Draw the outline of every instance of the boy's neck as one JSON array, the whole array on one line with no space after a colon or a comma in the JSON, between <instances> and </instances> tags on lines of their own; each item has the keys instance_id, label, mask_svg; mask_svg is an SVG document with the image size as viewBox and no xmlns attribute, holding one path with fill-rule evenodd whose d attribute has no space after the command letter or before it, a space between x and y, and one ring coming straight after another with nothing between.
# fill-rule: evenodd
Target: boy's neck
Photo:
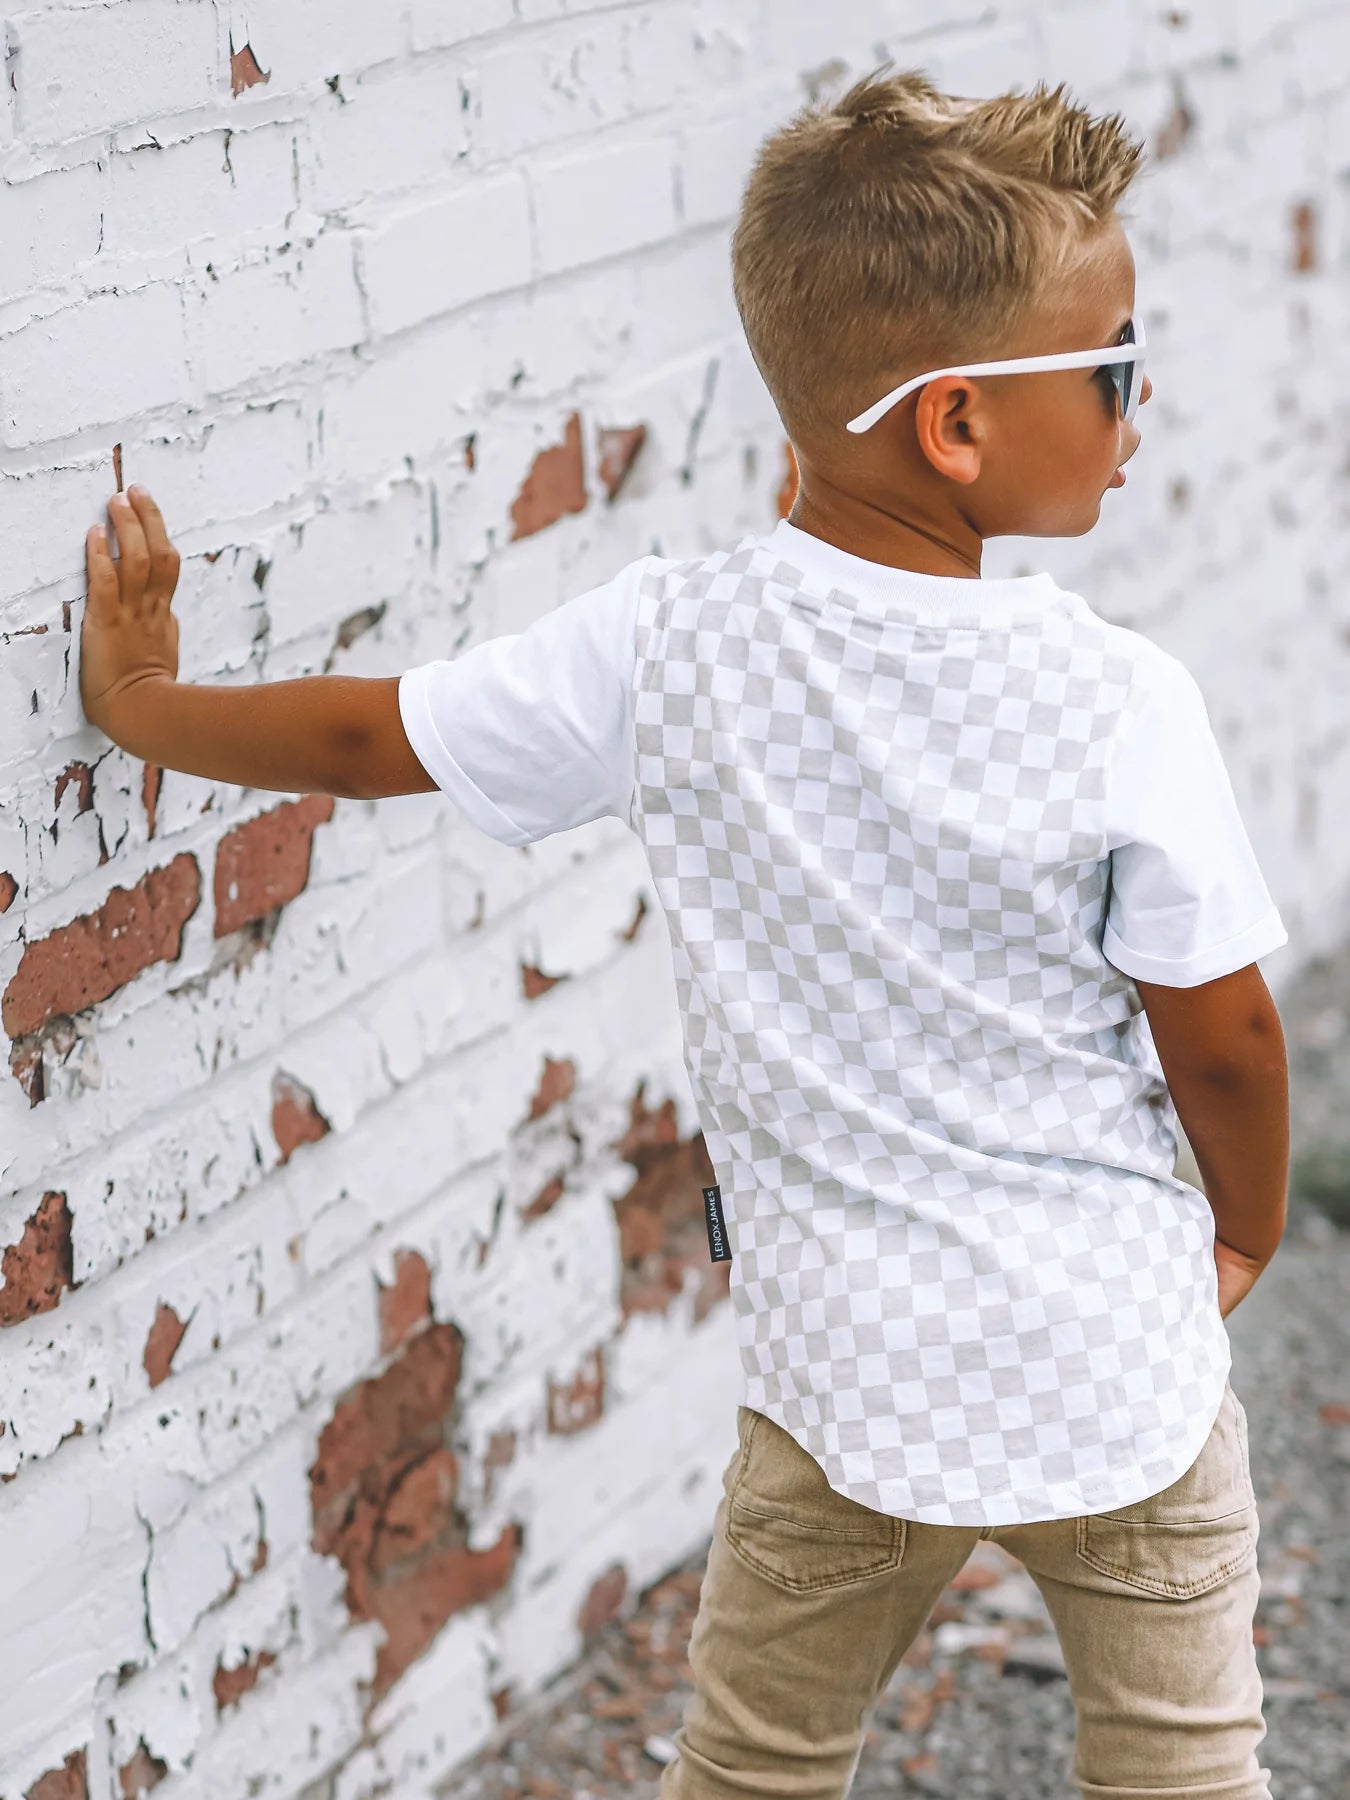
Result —
<instances>
[{"instance_id":1,"label":"boy's neck","mask_svg":"<svg viewBox=\"0 0 1350 1800\"><path fill-rule=\"evenodd\" d=\"M923 526L904 520L854 496L833 488L824 494L809 493L802 487L787 518L790 525L865 561L927 575L980 579L983 539L964 521L959 521L959 542L945 541Z\"/></svg>"}]
</instances>

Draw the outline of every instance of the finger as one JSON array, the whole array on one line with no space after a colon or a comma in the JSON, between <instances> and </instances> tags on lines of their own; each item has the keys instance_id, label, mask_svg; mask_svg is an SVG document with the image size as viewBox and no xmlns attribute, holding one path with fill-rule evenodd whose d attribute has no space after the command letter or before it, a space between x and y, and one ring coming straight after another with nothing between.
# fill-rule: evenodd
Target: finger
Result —
<instances>
[{"instance_id":1,"label":"finger","mask_svg":"<svg viewBox=\"0 0 1350 1800\"><path fill-rule=\"evenodd\" d=\"M138 484L127 488L127 495L142 526L149 559L149 597L156 610L162 610L170 599L176 586L180 563L179 554L169 539L160 509L146 489Z\"/></svg>"},{"instance_id":2,"label":"finger","mask_svg":"<svg viewBox=\"0 0 1350 1800\"><path fill-rule=\"evenodd\" d=\"M92 619L95 624L105 625L115 622L119 609L118 584L116 568L112 559L105 529L96 525L90 527L86 537L86 557L88 604L86 616Z\"/></svg>"},{"instance_id":3,"label":"finger","mask_svg":"<svg viewBox=\"0 0 1350 1800\"><path fill-rule=\"evenodd\" d=\"M144 609L149 572L149 559L141 523L125 493L112 495L108 508L118 545L118 574L122 603L138 617Z\"/></svg>"}]
</instances>

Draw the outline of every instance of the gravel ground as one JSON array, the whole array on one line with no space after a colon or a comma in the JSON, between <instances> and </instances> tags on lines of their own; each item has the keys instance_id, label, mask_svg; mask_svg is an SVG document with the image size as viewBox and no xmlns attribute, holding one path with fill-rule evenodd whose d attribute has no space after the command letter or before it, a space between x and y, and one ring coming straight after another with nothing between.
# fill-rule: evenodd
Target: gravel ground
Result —
<instances>
[{"instance_id":1,"label":"gravel ground","mask_svg":"<svg viewBox=\"0 0 1350 1800\"><path fill-rule=\"evenodd\" d=\"M1345 1522L1350 1480L1350 1237L1306 1205L1292 1210L1285 1240L1256 1287L1228 1320L1234 1356L1233 1384L1248 1411L1252 1470L1262 1521L1258 1558L1263 1583L1256 1632L1269 1731L1260 1749L1276 1800L1350 1800L1350 1535ZM1052 1629L1038 1592L1018 1563L991 1542L982 1542L941 1600L877 1706L850 1800L903 1800L910 1795L946 1800L1072 1800L1073 1713ZM584 1659L542 1695L440 1791L447 1800L652 1800L690 1688L686 1650L704 1567L701 1555L645 1592L632 1616L603 1628Z\"/></svg>"},{"instance_id":2,"label":"gravel ground","mask_svg":"<svg viewBox=\"0 0 1350 1800\"><path fill-rule=\"evenodd\" d=\"M1248 1413L1252 1473L1262 1520L1257 1559L1263 1586L1255 1627L1269 1731L1259 1750L1275 1800L1350 1800L1350 1206L1350 951L1349 947L1335 959L1316 963L1280 1004L1290 1056L1296 1196L1278 1255L1228 1321L1234 1361L1232 1382ZM991 1542L982 1542L936 1608L876 1708L849 1800L1075 1800L1070 1780L1074 1719L1054 1633L1038 1592L1020 1565ZM633 1615L603 1628L579 1663L515 1717L440 1793L454 1800L653 1800L690 1688L686 1652L705 1564L701 1554L640 1595Z\"/></svg>"}]
</instances>

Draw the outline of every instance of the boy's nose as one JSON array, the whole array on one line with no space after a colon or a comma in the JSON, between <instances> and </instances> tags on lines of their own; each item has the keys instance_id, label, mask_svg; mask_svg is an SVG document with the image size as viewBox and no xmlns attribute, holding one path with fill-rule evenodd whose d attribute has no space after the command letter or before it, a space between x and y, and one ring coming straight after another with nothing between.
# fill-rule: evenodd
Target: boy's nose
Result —
<instances>
[{"instance_id":1,"label":"boy's nose","mask_svg":"<svg viewBox=\"0 0 1350 1800\"><path fill-rule=\"evenodd\" d=\"M1150 397L1153 390L1153 385L1150 377L1146 374L1144 378L1140 393L1140 405L1146 404Z\"/></svg>"}]
</instances>

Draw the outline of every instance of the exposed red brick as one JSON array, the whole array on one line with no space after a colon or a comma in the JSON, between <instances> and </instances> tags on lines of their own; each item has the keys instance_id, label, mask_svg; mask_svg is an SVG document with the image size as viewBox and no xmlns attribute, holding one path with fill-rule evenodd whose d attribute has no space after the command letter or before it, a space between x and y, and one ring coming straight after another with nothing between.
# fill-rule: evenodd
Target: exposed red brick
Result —
<instances>
[{"instance_id":1,"label":"exposed red brick","mask_svg":"<svg viewBox=\"0 0 1350 1800\"><path fill-rule=\"evenodd\" d=\"M142 1737L131 1759L119 1769L118 1776L123 1800L135 1800L159 1784L168 1773L167 1762L152 1755Z\"/></svg>"},{"instance_id":2,"label":"exposed red brick","mask_svg":"<svg viewBox=\"0 0 1350 1800\"><path fill-rule=\"evenodd\" d=\"M1191 135L1195 122L1195 116L1188 107L1180 87L1175 87L1172 111L1156 132L1153 145L1153 154L1156 161L1164 161L1179 153Z\"/></svg>"},{"instance_id":3,"label":"exposed red brick","mask_svg":"<svg viewBox=\"0 0 1350 1800\"><path fill-rule=\"evenodd\" d=\"M511 510L513 525L512 541L531 535L553 523L566 513L579 513L587 505L580 415L575 413L567 421L563 443L540 452Z\"/></svg>"},{"instance_id":4,"label":"exposed red brick","mask_svg":"<svg viewBox=\"0 0 1350 1800\"><path fill-rule=\"evenodd\" d=\"M574 1092L576 1072L574 1062L567 1060L555 1061L546 1057L540 1084L533 1098L528 1116L529 1122L538 1119L554 1105L568 1098Z\"/></svg>"},{"instance_id":5,"label":"exposed red brick","mask_svg":"<svg viewBox=\"0 0 1350 1800\"><path fill-rule=\"evenodd\" d=\"M493 1434L490 1439L484 1461L484 1500L490 1502L493 1496L496 1472L508 1466L514 1461L517 1445L516 1433L512 1430Z\"/></svg>"},{"instance_id":6,"label":"exposed red brick","mask_svg":"<svg viewBox=\"0 0 1350 1800\"><path fill-rule=\"evenodd\" d=\"M431 1272L424 1258L415 1251L400 1250L395 1257L395 1277L391 1286L379 1286L379 1311L382 1354L386 1354L405 1341L417 1327L431 1317L430 1283Z\"/></svg>"},{"instance_id":7,"label":"exposed red brick","mask_svg":"<svg viewBox=\"0 0 1350 1800\"><path fill-rule=\"evenodd\" d=\"M239 50L232 53L230 63L232 96L236 97L250 86L270 82L270 72L264 73L259 66L251 46L247 44Z\"/></svg>"},{"instance_id":8,"label":"exposed red brick","mask_svg":"<svg viewBox=\"0 0 1350 1800\"><path fill-rule=\"evenodd\" d=\"M339 1401L320 1437L316 1459L310 1471L316 1549L330 1553L352 1527L351 1508L360 1497L384 1503L393 1482L404 1468L444 1441L446 1425L453 1410L462 1364L463 1338L452 1324L438 1324L417 1335L383 1373L358 1383Z\"/></svg>"},{"instance_id":9,"label":"exposed red brick","mask_svg":"<svg viewBox=\"0 0 1350 1800\"><path fill-rule=\"evenodd\" d=\"M314 1550L337 1557L347 1574L346 1602L352 1621L380 1620L387 1638L378 1653L373 1689L377 1699L424 1650L451 1615L490 1597L508 1583L522 1542L520 1527L509 1525L492 1548L479 1552L468 1549L468 1522L455 1503L459 1471L451 1446L463 1352L463 1336L450 1324L434 1324L414 1335L384 1373L357 1384L338 1403L320 1438L310 1476Z\"/></svg>"},{"instance_id":10,"label":"exposed red brick","mask_svg":"<svg viewBox=\"0 0 1350 1800\"><path fill-rule=\"evenodd\" d=\"M325 669L331 666L337 653L349 649L365 635L380 624L387 612L387 602L382 601L377 604L358 609L339 622L333 649L326 662Z\"/></svg>"},{"instance_id":11,"label":"exposed red brick","mask_svg":"<svg viewBox=\"0 0 1350 1800\"><path fill-rule=\"evenodd\" d=\"M591 1588L578 1616L578 1627L583 1639L587 1639L619 1616L628 1586L627 1572L622 1563L616 1562L598 1578Z\"/></svg>"},{"instance_id":12,"label":"exposed red brick","mask_svg":"<svg viewBox=\"0 0 1350 1800\"><path fill-rule=\"evenodd\" d=\"M793 447L790 441L785 443L786 473L777 496L777 510L780 519L787 518L795 504L799 483L799 470Z\"/></svg>"},{"instance_id":13,"label":"exposed red brick","mask_svg":"<svg viewBox=\"0 0 1350 1800\"><path fill-rule=\"evenodd\" d=\"M142 799L147 821L147 836L153 839L155 831L157 806L162 780L163 769L158 766L146 763L143 768L142 791Z\"/></svg>"},{"instance_id":14,"label":"exposed red brick","mask_svg":"<svg viewBox=\"0 0 1350 1800\"><path fill-rule=\"evenodd\" d=\"M509 1684L499 1689L492 1691L491 1698L495 1715L498 1721L504 1718L511 1709L512 1699L512 1689Z\"/></svg>"},{"instance_id":15,"label":"exposed red brick","mask_svg":"<svg viewBox=\"0 0 1350 1800\"><path fill-rule=\"evenodd\" d=\"M599 475L611 502L617 497L641 451L647 436L647 426L640 424L634 427L602 429L598 435L599 458Z\"/></svg>"},{"instance_id":16,"label":"exposed red brick","mask_svg":"<svg viewBox=\"0 0 1350 1800\"><path fill-rule=\"evenodd\" d=\"M551 1179L520 1214L522 1221L528 1222L543 1216L552 1209L565 1190L565 1178L560 1174Z\"/></svg>"},{"instance_id":17,"label":"exposed red brick","mask_svg":"<svg viewBox=\"0 0 1350 1800\"><path fill-rule=\"evenodd\" d=\"M77 791L77 813L82 814L92 809L92 771L85 762L73 762L58 777L55 784L54 806L59 808L63 794L69 786L74 785Z\"/></svg>"},{"instance_id":18,"label":"exposed red brick","mask_svg":"<svg viewBox=\"0 0 1350 1800\"><path fill-rule=\"evenodd\" d=\"M632 942L635 938L648 910L645 896L639 894L637 901L634 918L629 926L619 933L623 939Z\"/></svg>"},{"instance_id":19,"label":"exposed red brick","mask_svg":"<svg viewBox=\"0 0 1350 1800\"><path fill-rule=\"evenodd\" d=\"M553 1435L570 1435L594 1425L603 1413L605 1369L603 1348L598 1347L591 1352L572 1381L564 1384L548 1383L548 1432Z\"/></svg>"},{"instance_id":20,"label":"exposed red brick","mask_svg":"<svg viewBox=\"0 0 1350 1800\"><path fill-rule=\"evenodd\" d=\"M27 1790L25 1800L87 1800L86 1750L82 1748L68 1755L62 1768L45 1773Z\"/></svg>"},{"instance_id":21,"label":"exposed red brick","mask_svg":"<svg viewBox=\"0 0 1350 1800\"><path fill-rule=\"evenodd\" d=\"M291 901L305 888L309 877L313 831L333 816L334 802L331 796L311 795L297 802L288 802L234 829L222 839L217 849L214 875L215 937L221 937Z\"/></svg>"},{"instance_id":22,"label":"exposed red brick","mask_svg":"<svg viewBox=\"0 0 1350 1800\"><path fill-rule=\"evenodd\" d=\"M261 1651L249 1657L235 1669L226 1669L222 1661L218 1664L213 1677L213 1687L218 1713L237 1703L243 1694L255 1687L262 1672L277 1661L275 1654L268 1651Z\"/></svg>"},{"instance_id":23,"label":"exposed red brick","mask_svg":"<svg viewBox=\"0 0 1350 1800\"><path fill-rule=\"evenodd\" d=\"M122 445L119 441L113 446L112 457L116 491L120 493L123 489Z\"/></svg>"},{"instance_id":24,"label":"exposed red brick","mask_svg":"<svg viewBox=\"0 0 1350 1800\"><path fill-rule=\"evenodd\" d=\"M172 1307L161 1302L157 1307L155 1319L148 1335L143 1354L143 1362L152 1389L163 1382L169 1374L173 1357L186 1330L186 1325L178 1316Z\"/></svg>"},{"instance_id":25,"label":"exposed red brick","mask_svg":"<svg viewBox=\"0 0 1350 1800\"><path fill-rule=\"evenodd\" d=\"M495 1544L482 1552L470 1552L462 1541L437 1546L416 1563L385 1579L372 1593L372 1614L384 1627L387 1639L378 1652L372 1691L377 1697L387 1691L408 1666L429 1647L446 1621L455 1614L484 1603L508 1584L524 1538L519 1524L506 1526Z\"/></svg>"},{"instance_id":26,"label":"exposed red brick","mask_svg":"<svg viewBox=\"0 0 1350 1800\"><path fill-rule=\"evenodd\" d=\"M8 871L0 871L0 915L8 910L18 893L18 884L14 877Z\"/></svg>"},{"instance_id":27,"label":"exposed red brick","mask_svg":"<svg viewBox=\"0 0 1350 1800\"><path fill-rule=\"evenodd\" d=\"M1297 205L1293 211L1294 249L1292 267L1295 272L1303 272L1317 269L1318 257L1316 236L1317 210L1312 204L1305 202Z\"/></svg>"},{"instance_id":28,"label":"exposed red brick","mask_svg":"<svg viewBox=\"0 0 1350 1800\"><path fill-rule=\"evenodd\" d=\"M390 1488L372 1550L370 1565L371 1573L379 1576L395 1564L434 1544L453 1523L453 1511L459 1476L457 1458L443 1445L403 1471Z\"/></svg>"},{"instance_id":29,"label":"exposed red brick","mask_svg":"<svg viewBox=\"0 0 1350 1800\"><path fill-rule=\"evenodd\" d=\"M272 1090L273 1100L271 1122L273 1133L281 1153L281 1163L286 1164L300 1144L317 1141L329 1133L330 1123L319 1110L312 1094L303 1085L284 1073L280 1073L273 1079Z\"/></svg>"},{"instance_id":30,"label":"exposed red brick","mask_svg":"<svg viewBox=\"0 0 1350 1800\"><path fill-rule=\"evenodd\" d=\"M525 998L531 1000L539 997L568 977L562 976L548 976L532 965L521 963L522 984Z\"/></svg>"},{"instance_id":31,"label":"exposed red brick","mask_svg":"<svg viewBox=\"0 0 1350 1800\"><path fill-rule=\"evenodd\" d=\"M45 1073L43 1036L39 1035L17 1041L10 1048L10 1070L29 1099L30 1109L45 1098Z\"/></svg>"},{"instance_id":32,"label":"exposed red brick","mask_svg":"<svg viewBox=\"0 0 1350 1800\"><path fill-rule=\"evenodd\" d=\"M698 1323L729 1293L730 1262L711 1263L701 1190L716 1179L701 1131L681 1141L673 1099L649 1110L643 1100L645 1084L640 1084L631 1105L629 1129L615 1148L637 1171L637 1179L627 1193L613 1201L619 1233L622 1270L620 1300L623 1317L642 1311L667 1311L684 1286L689 1269L699 1277L692 1315Z\"/></svg>"},{"instance_id":33,"label":"exposed red brick","mask_svg":"<svg viewBox=\"0 0 1350 1800\"><path fill-rule=\"evenodd\" d=\"M0 1326L12 1325L37 1314L51 1310L58 1306L62 1292L73 1287L72 1219L64 1192L48 1192L26 1225L20 1241L7 1247L0 1263Z\"/></svg>"},{"instance_id":34,"label":"exposed red brick","mask_svg":"<svg viewBox=\"0 0 1350 1800\"><path fill-rule=\"evenodd\" d=\"M100 908L28 945L0 1005L0 1019L11 1040L33 1033L52 1017L79 1012L102 1000L156 962L174 960L179 956L183 926L196 910L200 896L200 877L195 857L185 852L165 867L150 872L135 887L114 889Z\"/></svg>"},{"instance_id":35,"label":"exposed red brick","mask_svg":"<svg viewBox=\"0 0 1350 1800\"><path fill-rule=\"evenodd\" d=\"M624 1135L613 1147L622 1159L643 1170L651 1164L654 1155L674 1149L679 1143L677 1111L674 1100L668 1097L657 1109L648 1109L644 1102L645 1082L641 1082L630 1104L630 1122Z\"/></svg>"}]
</instances>

